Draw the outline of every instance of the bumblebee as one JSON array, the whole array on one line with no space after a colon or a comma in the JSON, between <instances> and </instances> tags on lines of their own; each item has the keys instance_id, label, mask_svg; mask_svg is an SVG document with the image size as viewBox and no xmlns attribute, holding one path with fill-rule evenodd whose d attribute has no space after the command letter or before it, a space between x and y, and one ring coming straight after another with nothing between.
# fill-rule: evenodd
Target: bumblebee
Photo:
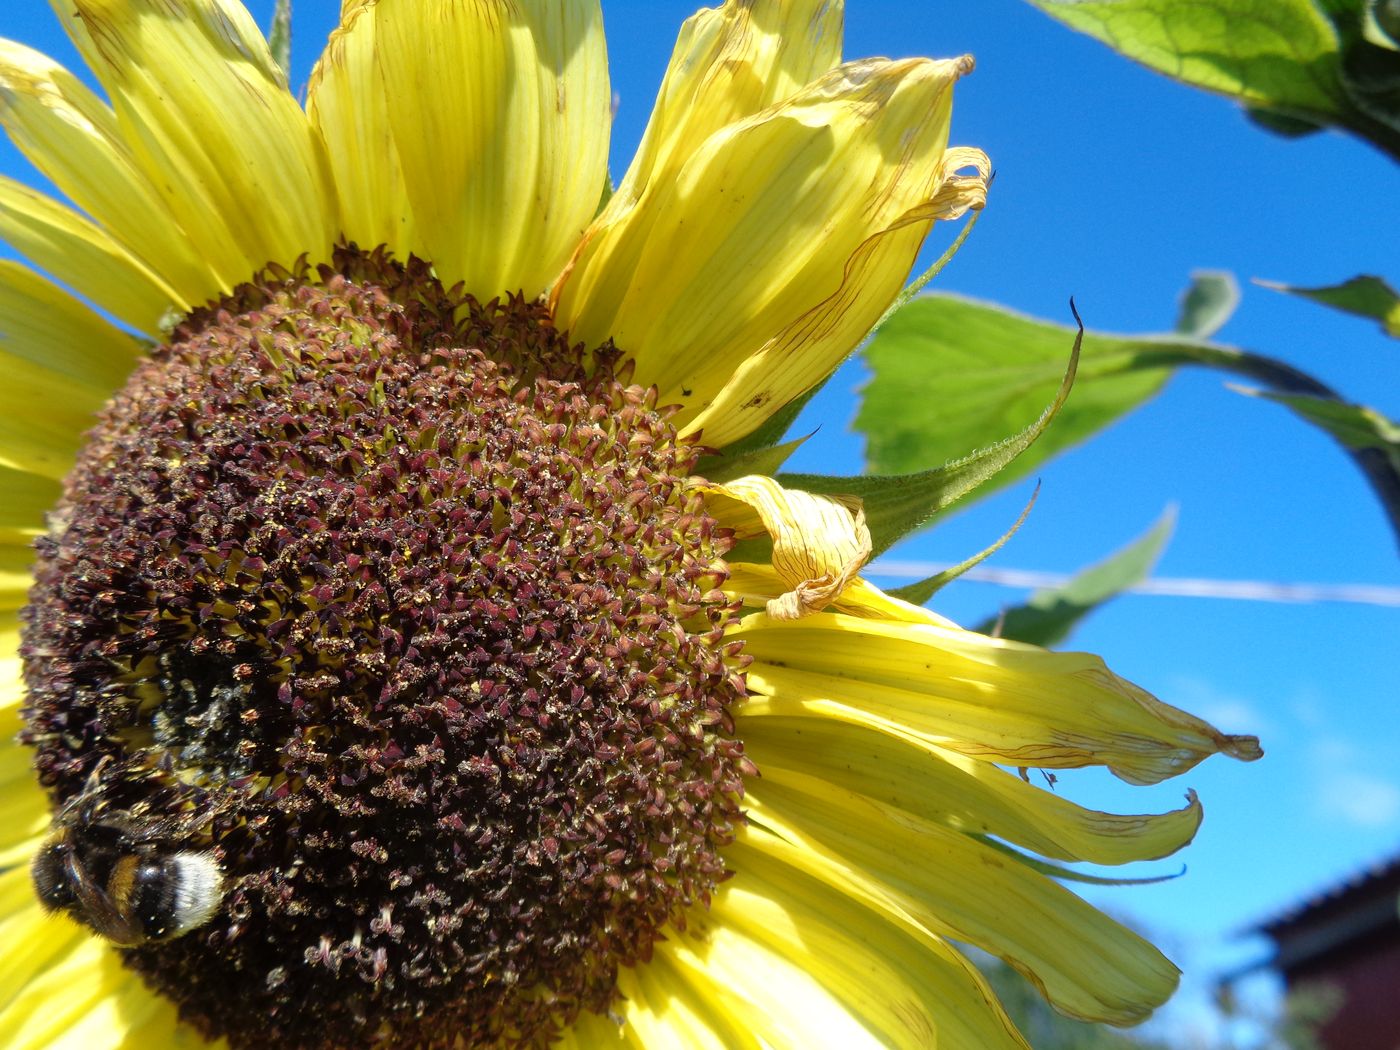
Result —
<instances>
[{"instance_id":1,"label":"bumblebee","mask_svg":"<svg viewBox=\"0 0 1400 1050\"><path fill-rule=\"evenodd\" d=\"M54 820L53 829L31 864L31 874L40 903L49 911L63 911L117 945L130 946L178 937L207 923L220 906L224 878L211 852L178 848L177 842L187 836L189 821L182 817L153 817L109 806L95 790L96 769L83 792L68 803Z\"/></svg>"}]
</instances>

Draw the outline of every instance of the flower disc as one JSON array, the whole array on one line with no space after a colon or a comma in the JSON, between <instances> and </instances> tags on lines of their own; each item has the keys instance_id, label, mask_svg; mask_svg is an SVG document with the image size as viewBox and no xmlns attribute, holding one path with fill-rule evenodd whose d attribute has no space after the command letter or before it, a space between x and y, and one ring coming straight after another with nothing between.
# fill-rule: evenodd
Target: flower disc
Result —
<instances>
[{"instance_id":1,"label":"flower disc","mask_svg":"<svg viewBox=\"0 0 1400 1050\"><path fill-rule=\"evenodd\" d=\"M241 1046L440 1046L544 1043L583 1010L608 1010L619 966L647 958L661 928L710 894L726 872L718 851L732 839L746 765L730 717L744 687L721 638L734 610L720 589L727 543L687 478L697 450L678 439L652 392L630 385L610 345L585 356L552 327L542 307L515 299L484 304L444 292L422 264L340 251L335 268L272 273L185 321L109 404L71 476L41 548L22 647L29 694L26 737L56 806L87 790L138 821L180 820L177 848L212 851L227 887L214 920L181 937L128 949L125 959L207 1033Z\"/></svg>"}]
</instances>

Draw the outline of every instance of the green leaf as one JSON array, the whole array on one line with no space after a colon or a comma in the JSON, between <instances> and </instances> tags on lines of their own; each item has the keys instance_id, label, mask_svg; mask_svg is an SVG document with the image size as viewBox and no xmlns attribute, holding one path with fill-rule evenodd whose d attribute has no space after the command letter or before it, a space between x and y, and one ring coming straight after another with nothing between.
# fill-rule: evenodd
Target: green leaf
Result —
<instances>
[{"instance_id":1,"label":"green leaf","mask_svg":"<svg viewBox=\"0 0 1400 1050\"><path fill-rule=\"evenodd\" d=\"M837 477L803 474L782 474L777 478L784 486L822 494L857 495L862 501L872 541L872 557L878 555L906 535L928 524L936 515L998 475L1042 437L1051 421L1061 412L1076 378L1084 336L1082 326L1074 335L1069 362L1048 405L1033 422L1011 437L995 442L961 459L951 460L938 468L907 474Z\"/></svg>"},{"instance_id":2,"label":"green leaf","mask_svg":"<svg viewBox=\"0 0 1400 1050\"><path fill-rule=\"evenodd\" d=\"M1227 271L1196 271L1191 275L1192 283L1183 294L1175 331L1189 338L1206 339L1213 335L1226 323L1237 307L1240 299L1238 286L1232 274Z\"/></svg>"},{"instance_id":3,"label":"green leaf","mask_svg":"<svg viewBox=\"0 0 1400 1050\"><path fill-rule=\"evenodd\" d=\"M1252 122L1266 130L1286 138L1300 138L1324 130L1325 125L1268 110L1263 108L1246 106L1245 111L1246 115Z\"/></svg>"},{"instance_id":4,"label":"green leaf","mask_svg":"<svg viewBox=\"0 0 1400 1050\"><path fill-rule=\"evenodd\" d=\"M1307 288L1255 279L1260 286L1309 299L1355 315L1371 318L1380 322L1384 331L1392 337L1400 338L1400 296L1381 276L1361 275L1336 285Z\"/></svg>"},{"instance_id":5,"label":"green leaf","mask_svg":"<svg viewBox=\"0 0 1400 1050\"><path fill-rule=\"evenodd\" d=\"M943 587L979 564L998 551L1023 525L1034 505L1040 490L1038 483L1030 498L1015 522L995 543L960 563L917 582L887 591L892 596L916 605L923 605Z\"/></svg>"},{"instance_id":6,"label":"green leaf","mask_svg":"<svg viewBox=\"0 0 1400 1050\"><path fill-rule=\"evenodd\" d=\"M1400 425L1373 409L1330 398L1303 394L1268 391L1231 384L1232 389L1244 394L1277 402L1291 408L1297 415L1325 431L1350 451L1377 494L1394 530L1400 536Z\"/></svg>"},{"instance_id":7,"label":"green leaf","mask_svg":"<svg viewBox=\"0 0 1400 1050\"><path fill-rule=\"evenodd\" d=\"M1318 397L1284 394L1230 384L1231 388L1250 396L1259 397L1286 405L1303 418L1325 430L1345 446L1354 450L1377 449L1383 451L1400 468L1400 426L1377 411L1366 407Z\"/></svg>"},{"instance_id":8,"label":"green leaf","mask_svg":"<svg viewBox=\"0 0 1400 1050\"><path fill-rule=\"evenodd\" d=\"M269 41L270 50L273 58L286 76L290 77L291 57L291 0L276 0Z\"/></svg>"},{"instance_id":9,"label":"green leaf","mask_svg":"<svg viewBox=\"0 0 1400 1050\"><path fill-rule=\"evenodd\" d=\"M1208 3L1182 3L1177 0L1030 0L1036 6L1063 23L1101 41L1130 58L1182 82L1235 99L1257 114L1260 122L1296 134L1307 125L1336 125L1366 138L1393 156L1400 157L1400 83L1395 79L1396 67L1383 56L1387 49L1366 39L1368 19L1364 0L1213 0Z\"/></svg>"},{"instance_id":10,"label":"green leaf","mask_svg":"<svg viewBox=\"0 0 1400 1050\"><path fill-rule=\"evenodd\" d=\"M1339 37L1342 60L1342 81L1351 101L1363 113L1394 132L1400 133L1400 54L1384 27L1388 17L1387 8L1393 9L1393 4L1378 4L1364 0L1317 0L1331 19Z\"/></svg>"},{"instance_id":11,"label":"green leaf","mask_svg":"<svg viewBox=\"0 0 1400 1050\"><path fill-rule=\"evenodd\" d=\"M1269 109L1318 116L1331 123L1346 104L1335 29L1310 0L1224 0L1188 4L1173 0L1030 0L1036 6L1066 25L1096 38L1145 65L1184 82Z\"/></svg>"},{"instance_id":12,"label":"green leaf","mask_svg":"<svg viewBox=\"0 0 1400 1050\"><path fill-rule=\"evenodd\" d=\"M866 435L870 470L903 475L925 463L943 461L1023 426L1054 389L1057 350L1069 336L1069 329L1024 317L996 306L936 294L915 299L889 321L864 352L872 373L855 425ZM994 469L985 469L953 498L957 499L979 486L982 495L1024 475L1049 457L1083 440L1154 395L1177 366L1191 364L1222 370L1262 383L1277 392L1346 404L1337 393L1304 372L1275 359L1232 347L1174 337L1085 335L1074 396L1058 415L1055 424L1025 455L1011 454ZM1400 538L1400 471L1374 448L1347 449L1375 491ZM891 527L915 528L927 521L902 506L891 509ZM901 499L886 491L902 478L868 478L865 483L893 505ZM860 485L843 482L844 487L818 491L862 493Z\"/></svg>"},{"instance_id":13,"label":"green leaf","mask_svg":"<svg viewBox=\"0 0 1400 1050\"><path fill-rule=\"evenodd\" d=\"M1077 623L1100 605L1147 578L1169 539L1175 523L1175 511L1169 508L1147 533L1107 558L1080 572L1061 587L1037 591L1023 604L973 629L983 633L992 633L998 625L1000 637L1047 647L1061 642Z\"/></svg>"},{"instance_id":14,"label":"green leaf","mask_svg":"<svg viewBox=\"0 0 1400 1050\"><path fill-rule=\"evenodd\" d=\"M947 462L1025 428L1054 396L1061 379L1065 349L1075 335L1072 328L1028 318L995 305L940 294L918 297L890 319L863 352L873 376L865 388L854 427L865 436L868 471L883 474L911 473L931 463ZM1025 476L1052 455L1083 440L1159 392L1176 361L1157 362L1142 353L1148 341L1089 334L1084 337L1074 393L1050 430L1031 449L981 491L982 495Z\"/></svg>"}]
</instances>

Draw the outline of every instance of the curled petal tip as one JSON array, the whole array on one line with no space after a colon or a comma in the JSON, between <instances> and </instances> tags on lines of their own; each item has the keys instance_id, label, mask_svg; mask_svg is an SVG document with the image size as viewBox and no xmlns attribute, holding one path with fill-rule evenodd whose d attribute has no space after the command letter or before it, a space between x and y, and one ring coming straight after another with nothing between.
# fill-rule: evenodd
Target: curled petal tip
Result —
<instances>
[{"instance_id":1,"label":"curled petal tip","mask_svg":"<svg viewBox=\"0 0 1400 1050\"><path fill-rule=\"evenodd\" d=\"M1222 740L1221 752L1243 761L1254 761L1262 757L1264 753L1257 736L1249 735L1225 735Z\"/></svg>"}]
</instances>

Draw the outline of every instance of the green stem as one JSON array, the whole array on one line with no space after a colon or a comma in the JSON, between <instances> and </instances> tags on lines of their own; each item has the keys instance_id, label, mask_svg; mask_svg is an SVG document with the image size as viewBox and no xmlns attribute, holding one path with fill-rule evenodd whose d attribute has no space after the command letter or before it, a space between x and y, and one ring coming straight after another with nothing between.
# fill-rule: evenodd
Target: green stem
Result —
<instances>
[{"instance_id":1,"label":"green stem","mask_svg":"<svg viewBox=\"0 0 1400 1050\"><path fill-rule=\"evenodd\" d=\"M1248 377L1277 392L1307 396L1348 404L1338 392L1305 372L1272 358L1242 350L1197 344L1176 344L1167 342L1159 346L1143 346L1134 354L1132 367L1190 365L1212 368ZM1379 498L1397 541L1400 546L1400 475L1383 449L1377 448L1347 448L1346 451L1362 472Z\"/></svg>"}]
</instances>

